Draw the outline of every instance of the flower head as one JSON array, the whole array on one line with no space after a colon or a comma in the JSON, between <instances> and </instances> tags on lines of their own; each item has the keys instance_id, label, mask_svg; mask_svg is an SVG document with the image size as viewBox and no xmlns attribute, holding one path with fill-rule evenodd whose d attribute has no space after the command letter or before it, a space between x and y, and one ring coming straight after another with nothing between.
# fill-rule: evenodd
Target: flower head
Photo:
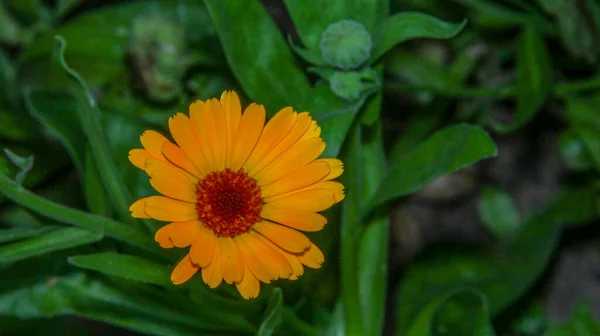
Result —
<instances>
[{"instance_id":1,"label":"flower head","mask_svg":"<svg viewBox=\"0 0 600 336\"><path fill-rule=\"evenodd\" d=\"M295 280L304 273L304 267L319 268L325 259L322 253L301 231L319 231L328 221L319 213L344 199L343 185L332 180L343 172L342 162L337 159L319 159L326 146L320 135L320 128L307 112L298 113L289 107L281 110L265 125L265 110L263 106L252 103L242 112L239 98L234 91L223 92L220 100L197 101L189 107L189 116L179 113L170 118L169 127L174 143L155 131L145 131L141 137L142 149L132 149L129 154L130 162L150 175L150 183L162 196L152 196L141 199L131 205L132 216L170 222L156 232L155 239L163 248L190 247L189 252L172 271L171 279L174 284L184 283L200 270L205 283L213 289L223 281L235 285L245 299L258 297L261 281L267 283L280 278Z\"/></svg>"}]
</instances>

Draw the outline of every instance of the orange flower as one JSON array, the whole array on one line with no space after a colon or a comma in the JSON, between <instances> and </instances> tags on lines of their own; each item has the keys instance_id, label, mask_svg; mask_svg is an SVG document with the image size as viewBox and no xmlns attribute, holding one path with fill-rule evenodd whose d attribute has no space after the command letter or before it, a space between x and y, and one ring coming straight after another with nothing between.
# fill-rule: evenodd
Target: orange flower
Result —
<instances>
[{"instance_id":1,"label":"orange flower","mask_svg":"<svg viewBox=\"0 0 600 336\"><path fill-rule=\"evenodd\" d=\"M155 239L163 248L190 247L189 252L172 271L171 279L174 284L185 283L200 269L205 283L213 289L223 281L234 284L245 299L258 297L261 281L267 283L280 278L294 280L303 274L303 266L319 268L325 259L322 253L301 231L318 231L328 222L319 212L327 209L344 198L343 184L331 180L341 175L343 167L339 159L317 159L325 149L325 143L320 137L320 128L307 112L297 113L290 107L280 110L265 126L265 109L262 105L250 104L243 112L236 92L223 92L220 100L197 101L189 107L189 117L179 112L168 121L174 143L155 131L145 131L141 137L142 149L132 149L129 154L130 162L150 175L150 183L162 196L151 196L136 201L130 208L133 218L150 218L171 223L164 226L156 232Z\"/></svg>"}]
</instances>

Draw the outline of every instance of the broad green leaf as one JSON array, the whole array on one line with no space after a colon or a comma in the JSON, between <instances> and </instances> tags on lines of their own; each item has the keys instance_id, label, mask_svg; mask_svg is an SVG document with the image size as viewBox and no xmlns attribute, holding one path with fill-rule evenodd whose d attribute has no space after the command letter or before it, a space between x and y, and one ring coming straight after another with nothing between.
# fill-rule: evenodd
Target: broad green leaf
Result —
<instances>
[{"instance_id":1,"label":"broad green leaf","mask_svg":"<svg viewBox=\"0 0 600 336\"><path fill-rule=\"evenodd\" d=\"M59 18L60 18L68 14L72 11L84 1L85 0L59 0L56 2L55 11L55 16Z\"/></svg>"},{"instance_id":2,"label":"broad green leaf","mask_svg":"<svg viewBox=\"0 0 600 336\"><path fill-rule=\"evenodd\" d=\"M112 275L118 276L126 279L164 286L171 286L169 270L165 266L144 258L136 256L108 252L95 254L74 256L69 258L70 263L80 268L89 269Z\"/></svg>"},{"instance_id":3,"label":"broad green leaf","mask_svg":"<svg viewBox=\"0 0 600 336\"><path fill-rule=\"evenodd\" d=\"M491 187L487 187L483 189L481 197L478 204L479 216L484 226L498 238L506 237L517 230L520 224L520 214L511 196L507 193L499 189Z\"/></svg>"},{"instance_id":4,"label":"broad green leaf","mask_svg":"<svg viewBox=\"0 0 600 336\"><path fill-rule=\"evenodd\" d=\"M559 240L560 226L573 220L567 216L556 218L554 214L555 208L564 206L569 207L577 206L579 198L566 199L559 196L548 204L541 210L528 217L525 221L518 236L514 240L500 242L483 251L479 249L473 249L430 251L413 263L403 279L397 299L398 305L397 316L399 335L405 334L412 322L431 300L449 291L466 287L478 288L488 299L490 315L493 317L524 294L543 272L551 258Z\"/></svg>"},{"instance_id":5,"label":"broad green leaf","mask_svg":"<svg viewBox=\"0 0 600 336\"><path fill-rule=\"evenodd\" d=\"M385 57L385 61L386 71L395 77L419 86L428 87L441 90L447 89L456 85L454 78L447 70L443 69L435 62L419 54L402 50L395 50Z\"/></svg>"},{"instance_id":6,"label":"broad green leaf","mask_svg":"<svg viewBox=\"0 0 600 336\"><path fill-rule=\"evenodd\" d=\"M600 320L597 319L587 303L583 302L578 305L570 320L561 324L551 324L543 335L546 336L591 336L600 334Z\"/></svg>"},{"instance_id":7,"label":"broad green leaf","mask_svg":"<svg viewBox=\"0 0 600 336\"><path fill-rule=\"evenodd\" d=\"M527 26L521 35L518 47L517 62L517 103L516 114L513 120L508 126L497 122L492 123L495 129L501 132L510 132L519 128L533 118L545 102L550 91L552 78L552 68L550 62L550 56L542 35L538 30L532 26Z\"/></svg>"},{"instance_id":8,"label":"broad green leaf","mask_svg":"<svg viewBox=\"0 0 600 336\"><path fill-rule=\"evenodd\" d=\"M594 223L594 222L600 215L596 210L596 201L598 197L598 191L596 187L592 185L585 185L578 187L570 187L563 189L555 201L556 206L549 210L549 214L556 220L562 221L563 225L567 227L576 227ZM572 201L577 199L577 203Z\"/></svg>"},{"instance_id":9,"label":"broad green leaf","mask_svg":"<svg viewBox=\"0 0 600 336\"><path fill-rule=\"evenodd\" d=\"M555 28L554 25L541 15L533 15L520 12L503 5L495 1L485 0L452 0L455 2L463 5L473 10L472 21L479 26L500 30L512 29L516 26L528 25L533 24L545 33L553 32Z\"/></svg>"},{"instance_id":10,"label":"broad green leaf","mask_svg":"<svg viewBox=\"0 0 600 336\"><path fill-rule=\"evenodd\" d=\"M374 38L374 43L375 47L371 56L372 63L375 61L396 45L411 39L422 38L448 39L457 35L466 25L466 21L457 24L446 22L426 14L415 12L405 12L393 15L381 23Z\"/></svg>"},{"instance_id":11,"label":"broad green leaf","mask_svg":"<svg viewBox=\"0 0 600 336\"><path fill-rule=\"evenodd\" d=\"M18 227L7 229L0 229L0 243L10 242L40 235L56 229L56 227L50 226L44 226L40 227Z\"/></svg>"},{"instance_id":12,"label":"broad green leaf","mask_svg":"<svg viewBox=\"0 0 600 336\"><path fill-rule=\"evenodd\" d=\"M0 248L0 263L10 263L15 262L32 257L70 248L85 245L99 241L103 238L103 234L99 232L93 232L86 230L75 228L64 228L40 235L36 237L2 246Z\"/></svg>"},{"instance_id":13,"label":"broad green leaf","mask_svg":"<svg viewBox=\"0 0 600 336\"><path fill-rule=\"evenodd\" d=\"M438 177L448 174L484 159L497 155L497 148L490 136L479 126L461 124L445 128L431 136L391 168L389 173L383 180L374 197L371 201L369 210L390 200L413 193ZM390 160L394 162L393 156Z\"/></svg>"},{"instance_id":14,"label":"broad green leaf","mask_svg":"<svg viewBox=\"0 0 600 336\"><path fill-rule=\"evenodd\" d=\"M495 335L489 321L486 297L480 291L470 288L463 288L444 294L428 303L412 324L406 335L408 336L435 335L459 335L488 336Z\"/></svg>"},{"instance_id":15,"label":"broad green leaf","mask_svg":"<svg viewBox=\"0 0 600 336\"><path fill-rule=\"evenodd\" d=\"M266 106L269 116L284 107L298 104L311 96L311 88L307 78L295 62L294 58L278 28L274 23L266 10L258 0L235 1L205 0L206 5L215 25L229 64L233 72L249 97L258 103Z\"/></svg>"},{"instance_id":16,"label":"broad green leaf","mask_svg":"<svg viewBox=\"0 0 600 336\"><path fill-rule=\"evenodd\" d=\"M211 307L199 307L192 304L189 299L177 292L169 292L144 285L131 286L124 284L120 285L80 273L63 276L43 277L34 284L15 285L0 294L0 314L6 316L16 316L24 319L53 317L63 315L73 315L105 322L143 333L166 335L226 335L251 333L254 329L242 317L232 312L211 310Z\"/></svg>"},{"instance_id":17,"label":"broad green leaf","mask_svg":"<svg viewBox=\"0 0 600 336\"><path fill-rule=\"evenodd\" d=\"M268 304L265 312L265 316L257 332L257 336L268 336L272 335L278 328L282 322L282 316L284 307L283 302L283 296L282 292L280 288L275 288L273 291Z\"/></svg>"},{"instance_id":18,"label":"broad green leaf","mask_svg":"<svg viewBox=\"0 0 600 336\"><path fill-rule=\"evenodd\" d=\"M20 19L25 21L30 24L34 23L38 20L43 19L48 19L48 13L46 13L47 9L42 5L41 0L6 0L5 3Z\"/></svg>"}]
</instances>

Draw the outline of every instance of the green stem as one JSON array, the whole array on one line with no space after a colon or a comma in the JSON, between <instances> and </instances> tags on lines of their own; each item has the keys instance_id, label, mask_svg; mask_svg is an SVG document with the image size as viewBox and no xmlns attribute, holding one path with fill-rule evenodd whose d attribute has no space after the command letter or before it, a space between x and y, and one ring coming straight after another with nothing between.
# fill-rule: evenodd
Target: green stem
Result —
<instances>
[{"instance_id":1,"label":"green stem","mask_svg":"<svg viewBox=\"0 0 600 336\"><path fill-rule=\"evenodd\" d=\"M0 192L15 202L32 211L54 220L95 232L102 232L107 236L131 245L160 255L164 255L162 251L150 237L131 227L119 222L103 217L95 215L79 210L64 206L34 194L11 180L5 175L0 173Z\"/></svg>"}]
</instances>

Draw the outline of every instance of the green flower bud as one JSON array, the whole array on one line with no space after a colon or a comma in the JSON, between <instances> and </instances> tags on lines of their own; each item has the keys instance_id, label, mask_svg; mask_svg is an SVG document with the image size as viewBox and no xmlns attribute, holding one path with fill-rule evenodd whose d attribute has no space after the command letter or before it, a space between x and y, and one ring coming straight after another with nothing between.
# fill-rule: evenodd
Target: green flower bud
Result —
<instances>
[{"instance_id":1,"label":"green flower bud","mask_svg":"<svg viewBox=\"0 0 600 336\"><path fill-rule=\"evenodd\" d=\"M323 32L320 43L320 48L322 56L326 63L334 67L345 70L354 69L360 67L363 63L369 59L372 46L372 41L371 36L364 26L358 22L351 20L344 20L332 24Z\"/></svg>"}]
</instances>

